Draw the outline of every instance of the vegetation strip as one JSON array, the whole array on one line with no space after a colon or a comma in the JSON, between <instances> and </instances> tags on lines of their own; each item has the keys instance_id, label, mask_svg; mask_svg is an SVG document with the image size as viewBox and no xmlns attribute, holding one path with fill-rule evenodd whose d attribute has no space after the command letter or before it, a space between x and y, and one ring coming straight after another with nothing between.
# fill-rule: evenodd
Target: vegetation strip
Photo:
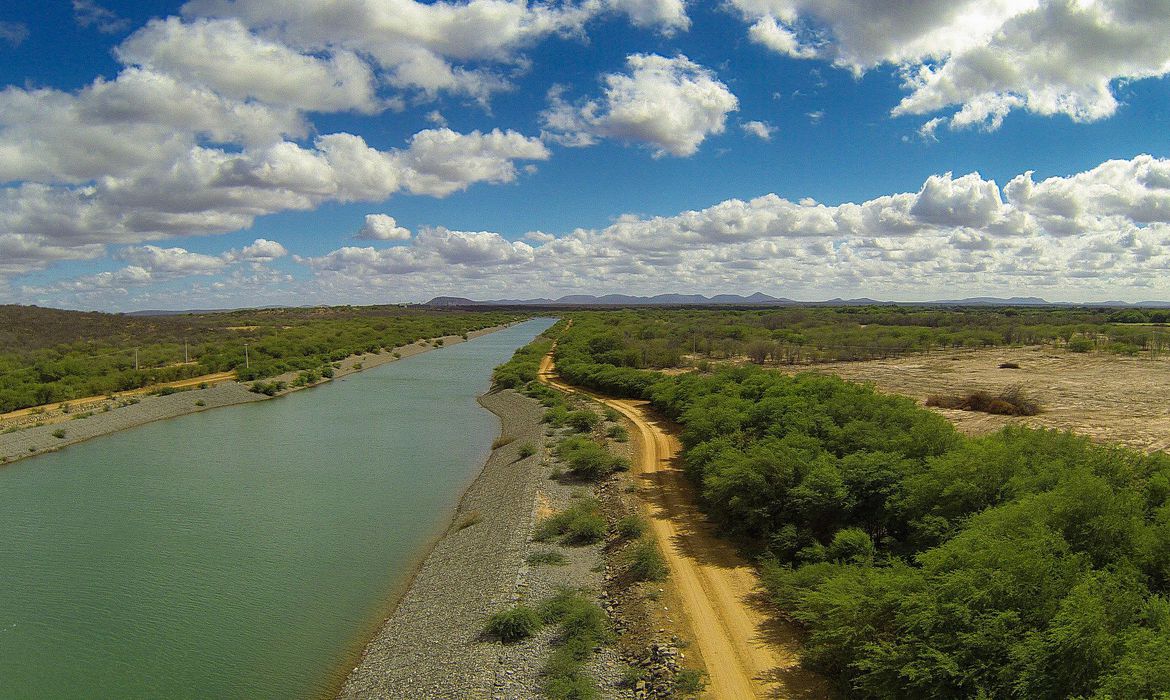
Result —
<instances>
[{"instance_id":1,"label":"vegetation strip","mask_svg":"<svg viewBox=\"0 0 1170 700\"><path fill-rule=\"evenodd\" d=\"M1147 697L1170 691L1170 548L1170 458L1097 445L1068 434L1012 428L978 439L960 437L946 421L909 401L821 375L785 376L744 367L673 377L632 367L650 339L686 336L680 329L695 312L640 314L576 314L556 346L557 371L574 383L618 395L644 398L683 426L684 461L710 515L741 545L763 557L762 569L779 609L808 629L803 664L831 678L848 697Z\"/></svg>"}]
</instances>

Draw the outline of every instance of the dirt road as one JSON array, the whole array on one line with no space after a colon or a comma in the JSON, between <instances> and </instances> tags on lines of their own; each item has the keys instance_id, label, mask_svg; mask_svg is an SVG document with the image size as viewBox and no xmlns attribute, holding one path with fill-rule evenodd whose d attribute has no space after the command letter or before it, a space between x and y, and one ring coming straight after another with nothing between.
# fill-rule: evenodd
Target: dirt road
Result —
<instances>
[{"instance_id":1,"label":"dirt road","mask_svg":"<svg viewBox=\"0 0 1170 700\"><path fill-rule=\"evenodd\" d=\"M111 395L99 395L22 409L0 415L0 425L10 421L35 415L40 419L48 420L63 413L66 406L70 407L71 411L78 411L108 401ZM119 398L141 395L164 388L185 389L191 388L204 384L211 386L227 381L236 379L235 371L197 376L193 378L151 385L137 389L115 392L112 396Z\"/></svg>"},{"instance_id":2,"label":"dirt road","mask_svg":"<svg viewBox=\"0 0 1170 700\"><path fill-rule=\"evenodd\" d=\"M795 629L769 616L763 598L763 589L753 567L736 554L732 545L716 536L695 505L694 491L677 463L680 446L671 429L651 411L645 401L612 399L572 387L557 379L551 355L544 358L539 372L540 380L562 390L586 394L623 414L636 428L632 431L637 457L633 473L643 484L642 490L648 500L651 529L668 562L671 573L670 584L675 587L684 608L689 633L704 662L709 678L709 694L717 698L811 698L828 697L822 681L799 668L796 654L798 639Z\"/></svg>"}]
</instances>

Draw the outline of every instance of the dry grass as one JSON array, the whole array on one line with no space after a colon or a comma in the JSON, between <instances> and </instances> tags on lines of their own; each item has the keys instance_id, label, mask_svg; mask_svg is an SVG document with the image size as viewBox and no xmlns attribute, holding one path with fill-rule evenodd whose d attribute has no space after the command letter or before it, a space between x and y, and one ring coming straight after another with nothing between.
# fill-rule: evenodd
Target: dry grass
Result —
<instances>
[{"instance_id":1,"label":"dry grass","mask_svg":"<svg viewBox=\"0 0 1170 700\"><path fill-rule=\"evenodd\" d=\"M971 392L964 395L932 395L925 400L928 407L975 411L997 415L1016 416L1035 416L1041 412L1040 403L1019 386L1011 386L996 394L981 390Z\"/></svg>"}]
</instances>

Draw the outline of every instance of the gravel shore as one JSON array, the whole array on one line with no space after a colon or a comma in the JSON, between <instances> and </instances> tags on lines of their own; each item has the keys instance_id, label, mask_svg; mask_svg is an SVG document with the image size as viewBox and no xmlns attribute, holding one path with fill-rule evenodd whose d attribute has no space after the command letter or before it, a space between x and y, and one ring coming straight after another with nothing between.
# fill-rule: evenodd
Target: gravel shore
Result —
<instances>
[{"instance_id":1,"label":"gravel shore","mask_svg":"<svg viewBox=\"0 0 1170 700\"><path fill-rule=\"evenodd\" d=\"M531 700L542 698L540 673L553 647L558 628L551 624L532 637L513 645L484 639L483 632L488 616L518 603L536 606L563 588L582 590L607 611L605 542L575 548L531 540L536 522L545 515L568 508L576 499L596 493L592 485L554 477L560 470L549 449L566 431L551 431L541 422L545 409L536 401L508 389L483 395L479 402L501 418L501 436L512 440L493 451L480 475L465 494L450 527L425 560L393 613L366 648L359 664L350 673L338 697L343 699L408 698ZM602 698L634 697L633 693L619 687L621 663L616 647L601 647L587 664ZM528 565L529 555L552 550L565 555L564 565ZM534 455L520 459L521 448L527 444L535 448Z\"/></svg>"},{"instance_id":2,"label":"gravel shore","mask_svg":"<svg viewBox=\"0 0 1170 700\"><path fill-rule=\"evenodd\" d=\"M508 390L485 394L479 402L501 418L502 434L514 440L492 452L482 472L463 497L452 524L423 563L392 615L366 648L360 663L348 676L339 698L492 698L494 693L506 646L484 642L479 635L489 614L509 605L522 591L527 566L524 561L535 514L537 488L546 478L541 462L543 448L527 458L519 458L522 445L542 446L544 437L540 420L543 412L538 402Z\"/></svg>"},{"instance_id":3,"label":"gravel shore","mask_svg":"<svg viewBox=\"0 0 1170 700\"><path fill-rule=\"evenodd\" d=\"M93 438L152 422L210 409L273 398L249 391L249 384L229 381L202 389L192 389L164 396L132 392L121 394L112 399L89 405L71 414L63 414L60 410L25 416L18 420L5 421L0 427L0 465L58 449ZM335 378L422 353L440 346L449 346L465 341L459 336L445 336L440 344L435 340L421 341L385 352L351 356L342 361ZM506 325L469 332L468 339L503 329ZM297 377L295 372L265 381L279 380L291 384ZM277 396L300 389L291 387Z\"/></svg>"}]
</instances>

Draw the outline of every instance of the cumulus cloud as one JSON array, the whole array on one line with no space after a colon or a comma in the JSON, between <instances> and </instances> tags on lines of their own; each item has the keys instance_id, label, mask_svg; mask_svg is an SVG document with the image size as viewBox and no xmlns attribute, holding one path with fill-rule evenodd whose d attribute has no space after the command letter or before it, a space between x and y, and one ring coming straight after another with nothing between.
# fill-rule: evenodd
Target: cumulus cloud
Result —
<instances>
[{"instance_id":1,"label":"cumulus cloud","mask_svg":"<svg viewBox=\"0 0 1170 700\"><path fill-rule=\"evenodd\" d=\"M752 39L778 52L794 57L823 59L859 74L883 64L898 66L908 94L893 110L893 115L925 115L954 109L945 122L951 127L998 128L1006 115L1017 108L1043 115L1063 115L1082 123L1112 116L1118 107L1112 83L1170 74L1170 45L1163 40L1170 30L1170 12L1164 3L1139 0L920 0L915 2L875 4L856 0L730 0L750 25ZM926 129L932 135L939 121Z\"/></svg>"},{"instance_id":2,"label":"cumulus cloud","mask_svg":"<svg viewBox=\"0 0 1170 700\"><path fill-rule=\"evenodd\" d=\"M741 127L744 132L755 137L765 141L770 141L774 132L776 131L776 127L764 121L754 120L742 122Z\"/></svg>"},{"instance_id":3,"label":"cumulus cloud","mask_svg":"<svg viewBox=\"0 0 1170 700\"><path fill-rule=\"evenodd\" d=\"M256 31L302 51L315 52L342 49L371 57L388 75L390 83L403 88L412 88L432 96L442 92L467 95L485 101L492 94L510 86L506 78L496 70L497 66L515 66L521 61L519 52L549 35L581 33L585 23L600 11L597 3L558 6L501 0L475 0L465 3L446 2L424 3L413 0L303 0L292 5L266 0L193 0L182 7L187 18L208 17L237 19Z\"/></svg>"},{"instance_id":4,"label":"cumulus cloud","mask_svg":"<svg viewBox=\"0 0 1170 700\"><path fill-rule=\"evenodd\" d=\"M257 238L253 243L240 249L232 249L218 255L196 253L180 247L162 247L151 245L125 247L113 257L128 264L119 269L79 277L60 280L48 285L40 286L25 285L21 292L27 297L35 299L68 299L71 304L84 306L101 305L113 299L126 297L132 288L142 288L179 279L196 276L207 277L228 273L229 279L238 275L238 267L242 264L250 266L252 276L263 275L270 276L271 270L264 265L289 254L279 242ZM286 275L278 275L275 279L291 281ZM147 291L142 298L153 298Z\"/></svg>"},{"instance_id":5,"label":"cumulus cloud","mask_svg":"<svg viewBox=\"0 0 1170 700\"><path fill-rule=\"evenodd\" d=\"M361 137L342 133L319 136L310 148L287 141L237 152L193 145L173 156L174 161L154 168L129 169L121 176L104 176L91 185L59 186L29 183L0 190L0 231L24 231L21 247L42 245L46 262L61 258L60 249L77 247L76 258L93 256L95 243L135 243L173 237L227 232L249 227L257 216L275 212L310 210L325 202L381 201L401 191L442 197L480 182L506 183L520 175L514 161L546 159L549 152L539 139L508 131L458 133L445 128L416 133L405 148L382 151L370 147ZM32 259L20 266L27 271L45 266Z\"/></svg>"},{"instance_id":6,"label":"cumulus cloud","mask_svg":"<svg viewBox=\"0 0 1170 700\"><path fill-rule=\"evenodd\" d=\"M187 83L204 86L223 96L239 99L256 99L266 103L293 106L304 110L330 112L352 110L368 113L379 112L382 106L375 94L375 81L372 70L352 52L341 50L333 52L326 58L303 54L277 42L254 35L238 19L218 20L197 19L187 23L172 17L163 20L153 20L130 37L115 50L117 57L125 64L168 75Z\"/></svg>"},{"instance_id":7,"label":"cumulus cloud","mask_svg":"<svg viewBox=\"0 0 1170 700\"><path fill-rule=\"evenodd\" d=\"M684 0L607 0L608 6L615 11L622 12L628 15L633 24L642 27L657 27L665 34L670 35L677 31L686 31L690 26L690 19L686 11L686 4Z\"/></svg>"},{"instance_id":8,"label":"cumulus cloud","mask_svg":"<svg viewBox=\"0 0 1170 700\"><path fill-rule=\"evenodd\" d=\"M542 115L543 124L552 138L566 145L576 146L591 145L602 137L647 145L656 157L671 155L681 157L693 155L708 135L724 133L727 114L738 109L738 100L711 70L699 65L682 55L670 58L652 54L634 54L627 57L628 73L607 74L603 79L606 86L602 97L577 104L566 102L560 89L550 92L550 106Z\"/></svg>"},{"instance_id":9,"label":"cumulus cloud","mask_svg":"<svg viewBox=\"0 0 1170 700\"><path fill-rule=\"evenodd\" d=\"M394 217L383 214L367 214L363 225L354 237L360 240L409 240L412 235L409 230L398 225Z\"/></svg>"},{"instance_id":10,"label":"cumulus cloud","mask_svg":"<svg viewBox=\"0 0 1170 700\"><path fill-rule=\"evenodd\" d=\"M1080 174L1037 181L1030 172L1019 175L1002 187L976 173L932 175L917 192L891 194L859 203L828 205L811 200L794 202L773 194L750 200L728 200L708 208L662 217L623 216L604 229L579 229L559 237L539 232L524 236L529 243L508 240L492 232L469 233L429 228L409 245L384 249L347 247L306 261L322 288L339 295L371 287L412 299L445 292L480 296L623 291L646 294L683 289L710 292L761 288L808 298L853 293L911 299L937 295L941 284L951 293L999 291L1044 293L1066 298L1166 295L1170 284L1170 161L1141 155L1131 160L1109 161Z\"/></svg>"}]
</instances>

